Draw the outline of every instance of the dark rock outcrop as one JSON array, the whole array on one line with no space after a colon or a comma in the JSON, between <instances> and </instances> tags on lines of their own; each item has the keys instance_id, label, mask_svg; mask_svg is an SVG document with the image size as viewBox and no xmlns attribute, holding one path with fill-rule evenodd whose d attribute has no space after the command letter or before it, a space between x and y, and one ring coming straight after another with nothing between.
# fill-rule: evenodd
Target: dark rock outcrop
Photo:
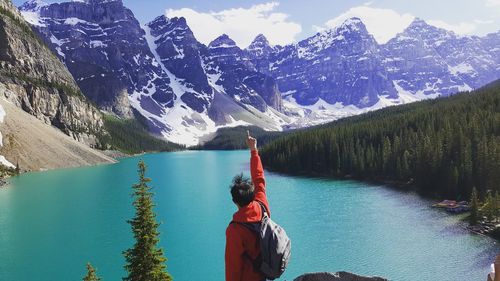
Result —
<instances>
[{"instance_id":1,"label":"dark rock outcrop","mask_svg":"<svg viewBox=\"0 0 500 281\"><path fill-rule=\"evenodd\" d=\"M311 273L302 275L294 279L294 281L385 281L389 280L384 278L378 277L366 277L357 275L352 273L346 272L340 271L342 272L330 273L326 272L320 273Z\"/></svg>"}]
</instances>

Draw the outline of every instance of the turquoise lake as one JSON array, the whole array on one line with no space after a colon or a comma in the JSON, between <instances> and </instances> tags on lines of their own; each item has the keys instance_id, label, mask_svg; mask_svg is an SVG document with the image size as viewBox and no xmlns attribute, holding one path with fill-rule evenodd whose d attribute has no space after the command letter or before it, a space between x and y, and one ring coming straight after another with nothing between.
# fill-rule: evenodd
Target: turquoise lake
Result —
<instances>
[{"instance_id":1,"label":"turquoise lake","mask_svg":"<svg viewBox=\"0 0 500 281\"><path fill-rule=\"evenodd\" d=\"M224 281L224 263L225 229L235 209L230 197L228 187L232 177L242 171L248 175L249 151L203 151L153 154L123 159L118 164L32 173L10 179L9 188L0 189L0 281L59 281L81 280L85 272L85 264L91 261L104 281L119 280L124 276L122 252L133 244L130 228L126 221L133 216L131 185L137 181L136 166L139 159L145 159L155 193L156 209L161 225L161 245L166 252L168 270L177 281ZM403 193L386 187L357 182L283 176L266 172L268 196L274 219L286 229L292 241L292 259L285 275L280 280L291 280L304 272L345 270L361 274L385 276L391 280L426 281L485 281L490 265L500 248L491 238L470 234L457 225L458 218L430 207L431 202L411 193Z\"/></svg>"}]
</instances>

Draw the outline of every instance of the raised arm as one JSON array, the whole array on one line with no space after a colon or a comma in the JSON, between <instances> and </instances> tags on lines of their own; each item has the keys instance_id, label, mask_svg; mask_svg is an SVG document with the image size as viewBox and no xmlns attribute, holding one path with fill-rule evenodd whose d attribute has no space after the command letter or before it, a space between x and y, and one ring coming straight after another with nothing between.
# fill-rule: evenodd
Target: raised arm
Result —
<instances>
[{"instance_id":1,"label":"raised arm","mask_svg":"<svg viewBox=\"0 0 500 281\"><path fill-rule=\"evenodd\" d=\"M270 213L270 211L266 194L266 184L264 175L264 171L258 151L257 146L257 140L251 136L247 130L247 145L251 151L250 166L252 181L254 185L255 189L255 199L265 204L266 208Z\"/></svg>"}]
</instances>

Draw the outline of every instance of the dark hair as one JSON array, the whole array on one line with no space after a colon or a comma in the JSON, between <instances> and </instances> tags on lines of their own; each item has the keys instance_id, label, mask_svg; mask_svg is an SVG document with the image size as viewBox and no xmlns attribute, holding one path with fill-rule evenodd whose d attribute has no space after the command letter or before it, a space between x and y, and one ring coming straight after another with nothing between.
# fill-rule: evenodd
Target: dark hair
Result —
<instances>
[{"instance_id":1,"label":"dark hair","mask_svg":"<svg viewBox=\"0 0 500 281\"><path fill-rule=\"evenodd\" d=\"M243 174L239 174L234 177L231 184L230 189L231 194L233 202L237 204L241 207L246 206L254 200L254 186L249 178L243 176Z\"/></svg>"}]
</instances>

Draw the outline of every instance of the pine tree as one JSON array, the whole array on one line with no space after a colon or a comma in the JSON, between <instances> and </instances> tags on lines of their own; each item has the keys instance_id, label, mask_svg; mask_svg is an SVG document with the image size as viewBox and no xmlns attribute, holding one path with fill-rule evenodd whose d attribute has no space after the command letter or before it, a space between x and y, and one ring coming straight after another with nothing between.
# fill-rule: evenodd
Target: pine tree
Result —
<instances>
[{"instance_id":1,"label":"pine tree","mask_svg":"<svg viewBox=\"0 0 500 281\"><path fill-rule=\"evenodd\" d=\"M102 279L96 275L96 269L89 263L88 262L86 266L87 268L87 274L83 279L83 281L99 281Z\"/></svg>"},{"instance_id":2,"label":"pine tree","mask_svg":"<svg viewBox=\"0 0 500 281\"><path fill-rule=\"evenodd\" d=\"M488 221L493 221L495 214L495 208L496 208L495 200L492 195L491 191L488 191L487 194L485 201L485 203L482 208L486 216Z\"/></svg>"},{"instance_id":3,"label":"pine tree","mask_svg":"<svg viewBox=\"0 0 500 281\"><path fill-rule=\"evenodd\" d=\"M500 216L500 194L497 190L495 193L494 199L495 205L495 213L494 211L495 220L497 221Z\"/></svg>"},{"instance_id":4,"label":"pine tree","mask_svg":"<svg viewBox=\"0 0 500 281\"><path fill-rule=\"evenodd\" d=\"M20 174L20 169L19 162L16 163L15 173L18 175Z\"/></svg>"},{"instance_id":5,"label":"pine tree","mask_svg":"<svg viewBox=\"0 0 500 281\"><path fill-rule=\"evenodd\" d=\"M471 195L471 200L470 204L471 212L470 211L469 221L471 225L475 225L478 223L479 219L479 201L477 191L475 187L473 187Z\"/></svg>"},{"instance_id":6,"label":"pine tree","mask_svg":"<svg viewBox=\"0 0 500 281\"><path fill-rule=\"evenodd\" d=\"M168 281L172 280L171 276L167 273L165 264L166 260L162 249L158 247L159 239L159 233L158 228L159 224L156 220L156 215L154 212L153 194L150 190L151 188L146 184L152 180L145 177L146 167L145 163L141 160L138 164L139 183L133 185L135 200L133 204L136 211L135 217L127 222L131 225L136 243L133 247L123 252L126 260L125 268L129 275L122 280L127 281Z\"/></svg>"}]
</instances>

